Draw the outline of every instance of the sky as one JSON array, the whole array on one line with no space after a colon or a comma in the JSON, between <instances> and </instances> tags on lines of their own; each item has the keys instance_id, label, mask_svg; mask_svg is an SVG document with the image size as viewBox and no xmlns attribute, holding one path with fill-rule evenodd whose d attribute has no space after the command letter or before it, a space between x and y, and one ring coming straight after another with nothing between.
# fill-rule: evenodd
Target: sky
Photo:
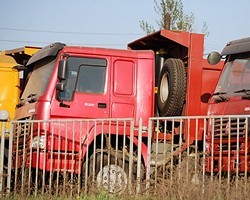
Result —
<instances>
[{"instance_id":1,"label":"sky","mask_svg":"<svg viewBox=\"0 0 250 200\"><path fill-rule=\"evenodd\" d=\"M145 35L141 28L138 21L143 20L154 26L157 31L159 28L156 22L159 18L154 9L155 4L153 0L56 0L0 0L0 51L27 46L35 46L42 47L54 42L62 42L69 45L76 45L113 48L126 49L127 44ZM205 40L204 54L214 51L221 52L223 48L229 41L246 37L250 37L250 27L249 23L250 15L249 9L250 5L250 0L182 0L184 12L187 14L193 13L195 18L194 27L194 32L201 33L203 22L206 22L210 33Z\"/></svg>"}]
</instances>

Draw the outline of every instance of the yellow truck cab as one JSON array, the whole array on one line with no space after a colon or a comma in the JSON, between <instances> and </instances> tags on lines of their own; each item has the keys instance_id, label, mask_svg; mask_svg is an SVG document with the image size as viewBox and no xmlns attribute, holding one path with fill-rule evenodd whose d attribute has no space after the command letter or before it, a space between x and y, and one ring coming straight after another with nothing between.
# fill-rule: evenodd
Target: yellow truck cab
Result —
<instances>
[{"instance_id":1,"label":"yellow truck cab","mask_svg":"<svg viewBox=\"0 0 250 200\"><path fill-rule=\"evenodd\" d=\"M15 59L10 56L4 55L0 55L0 106L0 110L4 110L8 111L9 115L9 120L10 120L14 118L15 107L18 102L20 92L19 85L20 87L19 71L15 68L17 65ZM6 124L6 130L10 129L9 128L9 124ZM0 124L0 131L1 129L2 131L1 123Z\"/></svg>"}]
</instances>

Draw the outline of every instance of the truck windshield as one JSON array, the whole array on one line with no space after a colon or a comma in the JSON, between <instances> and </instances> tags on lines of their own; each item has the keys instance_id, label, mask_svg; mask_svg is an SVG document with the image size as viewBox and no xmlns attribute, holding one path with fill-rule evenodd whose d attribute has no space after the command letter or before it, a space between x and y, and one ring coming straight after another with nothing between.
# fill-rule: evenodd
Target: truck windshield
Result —
<instances>
[{"instance_id":1,"label":"truck windshield","mask_svg":"<svg viewBox=\"0 0 250 200\"><path fill-rule=\"evenodd\" d=\"M23 93L21 99L27 99L29 96L34 95L37 97L43 95L46 89L51 76L53 70L55 65L55 58L51 58L49 59L44 59L36 63L32 72L28 80L27 85L26 85Z\"/></svg>"},{"instance_id":2,"label":"truck windshield","mask_svg":"<svg viewBox=\"0 0 250 200\"><path fill-rule=\"evenodd\" d=\"M243 95L241 94L247 91L250 90L250 58L245 58L243 59L236 59L225 64L223 71L216 88L214 95L216 94L220 94L222 93L227 95L228 96Z\"/></svg>"}]
</instances>

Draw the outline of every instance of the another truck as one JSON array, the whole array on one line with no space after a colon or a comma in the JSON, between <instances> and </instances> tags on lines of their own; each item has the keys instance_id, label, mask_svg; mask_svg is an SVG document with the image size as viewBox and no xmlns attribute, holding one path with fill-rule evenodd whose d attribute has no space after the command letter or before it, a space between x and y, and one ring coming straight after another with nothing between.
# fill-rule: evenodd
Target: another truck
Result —
<instances>
[{"instance_id":1,"label":"another truck","mask_svg":"<svg viewBox=\"0 0 250 200\"><path fill-rule=\"evenodd\" d=\"M0 55L0 74L1 72L0 79L1 84L0 87L0 110L6 110L9 112L9 116L11 120L14 118L15 107L19 100L19 97L20 91L18 87L20 85L19 82L19 71L14 68L18 66L17 65L16 61L12 57L4 55ZM8 130L9 128L9 124L7 128ZM2 128L0 125L1 129L0 130L2 130Z\"/></svg>"},{"instance_id":2,"label":"another truck","mask_svg":"<svg viewBox=\"0 0 250 200\"><path fill-rule=\"evenodd\" d=\"M218 63L222 58L225 59L224 69L221 74L217 85L208 102L208 116L218 116L218 118L214 118L214 126L210 126L207 135L206 142L207 160L206 171L229 171L233 173L245 173L249 171L250 167L250 150L249 146L250 142L249 132L250 96L250 38L242 38L244 39L235 40L228 43L222 51L221 54L217 52L212 52L208 57L209 63L214 64ZM242 117L237 120L237 118L230 117L230 115L242 115ZM226 115L229 117L219 117L220 115Z\"/></svg>"},{"instance_id":3,"label":"another truck","mask_svg":"<svg viewBox=\"0 0 250 200\"><path fill-rule=\"evenodd\" d=\"M0 191L2 191L2 188L6 186L6 171L8 152L8 145L10 125L7 121L14 118L15 107L18 102L19 98L19 94L20 92L18 87L19 83L19 71L14 67L17 67L17 63L12 57L4 55L0 55L0 80L1 84L0 85L0 150L1 148L0 155L1 160L0 165Z\"/></svg>"},{"instance_id":4,"label":"another truck","mask_svg":"<svg viewBox=\"0 0 250 200\"><path fill-rule=\"evenodd\" d=\"M138 128L140 119L142 119L142 126L147 127L149 118L155 116L188 116L207 115L207 104L201 101L201 95L205 93L212 93L222 69L222 65L210 66L203 57L204 45L204 35L186 32L161 30L128 44L128 50L68 46L62 43L54 43L41 49L28 61L27 67L34 68L17 106L15 119L21 121L20 128L16 127L14 135L23 135L22 141L15 141L20 148L16 154L18 160L15 164L20 167L23 163L29 164L34 168L46 171L73 171L77 174L82 173L82 163L95 152L94 147L101 147L107 150L121 144L113 141L112 136L116 137L117 129L111 124L108 130L103 130L98 124L93 128L95 124L91 123L82 129L70 126L71 133L67 132L65 127L59 131L59 126L52 127L43 122L40 127L29 127L24 121L31 120L49 120L111 118L133 118L134 126ZM190 135L186 132L177 132L174 134L182 134L187 147L196 139L194 126L190 126ZM106 146L100 133L108 133L107 138L111 138L111 147ZM147 145L142 143L142 159L147 160ZM136 154L137 140L137 133L133 137ZM131 138L128 133L125 143L129 145ZM89 139L81 142L84 137L87 132ZM28 155L27 161L23 161L24 155ZM123 136L118 136L120 141L124 141ZM202 141L202 133L197 137ZM27 140L28 145L21 144ZM144 134L145 140L148 134ZM31 151L27 146L32 147ZM60 165L57 163L65 163Z\"/></svg>"},{"instance_id":5,"label":"another truck","mask_svg":"<svg viewBox=\"0 0 250 200\"><path fill-rule=\"evenodd\" d=\"M0 55L0 116L0 150L1 148L0 155L1 160L0 167L0 191L2 192L4 187L6 190L6 184L8 157L9 145L10 129L10 125L9 121L14 119L16 105L18 104L20 96L23 90L25 85L25 81L28 74L32 69L30 68L28 69L24 67L30 57L40 48L36 47L30 47L24 46L26 47L10 50L2 51Z\"/></svg>"}]
</instances>

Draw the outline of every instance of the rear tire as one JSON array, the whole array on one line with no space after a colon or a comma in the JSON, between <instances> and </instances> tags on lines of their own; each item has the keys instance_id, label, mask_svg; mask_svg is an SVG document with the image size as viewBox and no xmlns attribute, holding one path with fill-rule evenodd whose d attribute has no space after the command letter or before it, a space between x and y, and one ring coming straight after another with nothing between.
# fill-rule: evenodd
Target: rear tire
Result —
<instances>
[{"instance_id":1,"label":"rear tire","mask_svg":"<svg viewBox=\"0 0 250 200\"><path fill-rule=\"evenodd\" d=\"M181 59L176 59L170 58L165 61L162 70L161 70L158 88L157 103L160 116L177 116L181 115L183 107L185 102L186 92L186 84L187 84L185 68L184 64Z\"/></svg>"}]
</instances>

